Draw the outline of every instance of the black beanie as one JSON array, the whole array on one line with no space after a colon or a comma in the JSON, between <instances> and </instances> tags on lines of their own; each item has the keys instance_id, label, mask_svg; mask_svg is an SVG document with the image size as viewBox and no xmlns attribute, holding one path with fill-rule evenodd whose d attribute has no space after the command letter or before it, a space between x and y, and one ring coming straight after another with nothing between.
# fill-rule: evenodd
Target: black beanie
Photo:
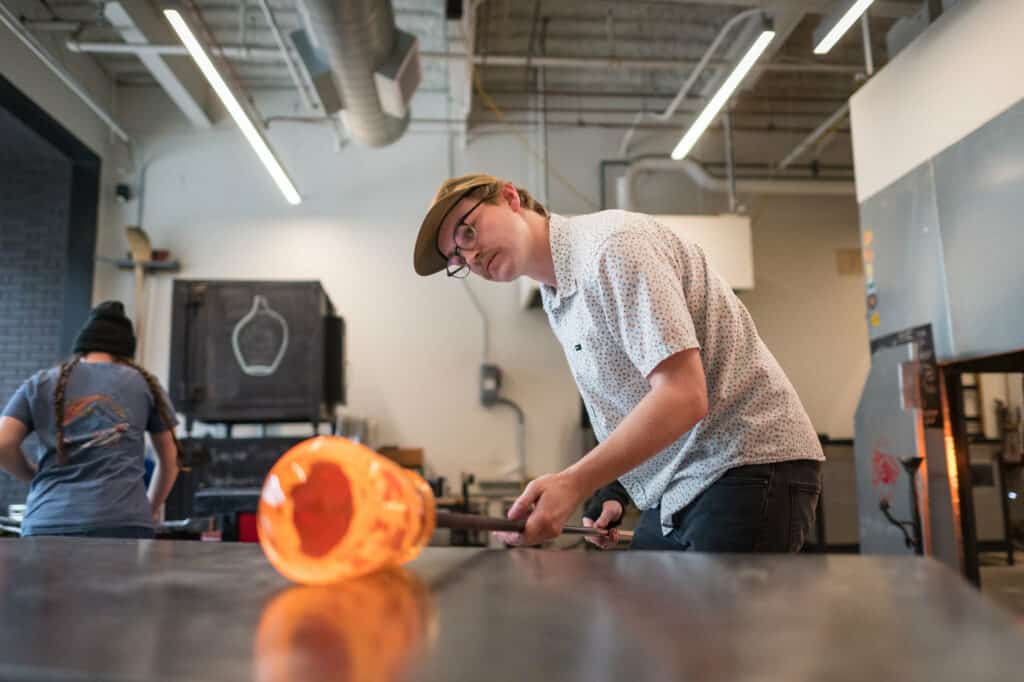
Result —
<instances>
[{"instance_id":1,"label":"black beanie","mask_svg":"<svg viewBox=\"0 0 1024 682\"><path fill-rule=\"evenodd\" d=\"M76 337L73 348L74 353L103 352L120 357L131 358L135 355L136 342L131 321L126 317L123 304L119 301L106 301L96 306Z\"/></svg>"}]
</instances>

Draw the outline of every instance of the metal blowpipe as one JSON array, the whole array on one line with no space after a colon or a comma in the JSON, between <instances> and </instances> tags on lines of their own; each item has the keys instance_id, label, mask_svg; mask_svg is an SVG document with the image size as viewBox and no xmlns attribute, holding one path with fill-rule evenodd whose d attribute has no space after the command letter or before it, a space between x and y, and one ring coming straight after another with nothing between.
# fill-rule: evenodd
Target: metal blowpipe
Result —
<instances>
[{"instance_id":1,"label":"metal blowpipe","mask_svg":"<svg viewBox=\"0 0 1024 682\"><path fill-rule=\"evenodd\" d=\"M489 531L523 532L525 528L525 521L499 518L462 513L442 511L437 511L436 516L436 526L440 528ZM607 536L610 531L603 529L582 527L578 526L563 526L561 533L594 536ZM630 542L633 538L633 531L618 531L617 535L619 542Z\"/></svg>"}]
</instances>

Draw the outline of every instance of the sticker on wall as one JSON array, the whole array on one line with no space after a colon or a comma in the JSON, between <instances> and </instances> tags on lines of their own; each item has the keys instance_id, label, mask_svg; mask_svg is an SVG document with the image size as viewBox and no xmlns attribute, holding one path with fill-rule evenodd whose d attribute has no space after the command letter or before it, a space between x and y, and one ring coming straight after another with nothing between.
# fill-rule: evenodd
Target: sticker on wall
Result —
<instances>
[{"instance_id":1,"label":"sticker on wall","mask_svg":"<svg viewBox=\"0 0 1024 682\"><path fill-rule=\"evenodd\" d=\"M872 448L872 486L879 500L891 503L895 492L895 486L901 475L902 468L897 457L882 451L881 448L886 447L887 442L883 439Z\"/></svg>"},{"instance_id":2,"label":"sticker on wall","mask_svg":"<svg viewBox=\"0 0 1024 682\"><path fill-rule=\"evenodd\" d=\"M236 323L232 333L232 346L237 361L243 373L249 376L263 377L272 375L278 370L289 344L289 328L286 319L271 308L266 298L261 295L255 295L250 311Z\"/></svg>"},{"instance_id":3,"label":"sticker on wall","mask_svg":"<svg viewBox=\"0 0 1024 682\"><path fill-rule=\"evenodd\" d=\"M871 326L876 328L880 326L880 318L878 312L873 312L870 319L871 321Z\"/></svg>"},{"instance_id":4,"label":"sticker on wall","mask_svg":"<svg viewBox=\"0 0 1024 682\"><path fill-rule=\"evenodd\" d=\"M864 265L864 270L865 282L869 304L867 305L872 311L877 303L877 292L874 279L874 252L870 245L873 243L873 230L865 230L863 234L863 246L862 250Z\"/></svg>"}]
</instances>

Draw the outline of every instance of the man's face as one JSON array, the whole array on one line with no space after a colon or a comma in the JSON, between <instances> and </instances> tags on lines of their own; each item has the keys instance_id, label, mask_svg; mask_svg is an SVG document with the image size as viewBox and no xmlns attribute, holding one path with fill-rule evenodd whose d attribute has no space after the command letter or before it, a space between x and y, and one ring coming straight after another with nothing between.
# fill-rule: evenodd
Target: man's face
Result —
<instances>
[{"instance_id":1,"label":"man's face","mask_svg":"<svg viewBox=\"0 0 1024 682\"><path fill-rule=\"evenodd\" d=\"M519 212L518 194L512 187L513 196L511 203L505 196L509 193L503 188L501 194L482 201L480 196L472 196L461 200L447 215L438 234L438 248L447 258L457 253L466 261L471 272L486 279L494 281L512 281L521 274L526 250L523 241L528 237L525 222Z\"/></svg>"}]
</instances>

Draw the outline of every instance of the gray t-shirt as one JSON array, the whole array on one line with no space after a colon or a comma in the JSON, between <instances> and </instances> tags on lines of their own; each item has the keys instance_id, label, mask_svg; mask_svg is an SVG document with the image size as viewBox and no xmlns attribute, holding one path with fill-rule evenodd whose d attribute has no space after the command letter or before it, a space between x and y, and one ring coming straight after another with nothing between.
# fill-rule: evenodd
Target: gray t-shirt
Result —
<instances>
[{"instance_id":1,"label":"gray t-shirt","mask_svg":"<svg viewBox=\"0 0 1024 682\"><path fill-rule=\"evenodd\" d=\"M723 280L711 270L700 246L683 241L649 215L613 210L569 218L553 214L550 219L550 241L558 289L541 286L543 303L553 330L562 346L588 411L598 440L602 442L649 392L648 374L667 357L686 349L699 349L707 383L708 413L704 419L667 448L619 478L640 510L660 505L663 531L671 530L671 518L732 467L800 459L824 460L818 437L790 382L759 336L747 310Z\"/></svg>"},{"instance_id":2,"label":"gray t-shirt","mask_svg":"<svg viewBox=\"0 0 1024 682\"><path fill-rule=\"evenodd\" d=\"M4 409L3 415L19 420L37 435L39 445L34 457L38 464L38 472L31 482L22 527L22 535L86 531L116 526L152 527L152 519L144 485L144 431L156 433L167 430L147 383L138 371L122 364L81 362L72 370L65 392L65 439L68 464L60 465L57 460L54 394L59 376L59 367L37 372L20 387Z\"/></svg>"}]
</instances>

